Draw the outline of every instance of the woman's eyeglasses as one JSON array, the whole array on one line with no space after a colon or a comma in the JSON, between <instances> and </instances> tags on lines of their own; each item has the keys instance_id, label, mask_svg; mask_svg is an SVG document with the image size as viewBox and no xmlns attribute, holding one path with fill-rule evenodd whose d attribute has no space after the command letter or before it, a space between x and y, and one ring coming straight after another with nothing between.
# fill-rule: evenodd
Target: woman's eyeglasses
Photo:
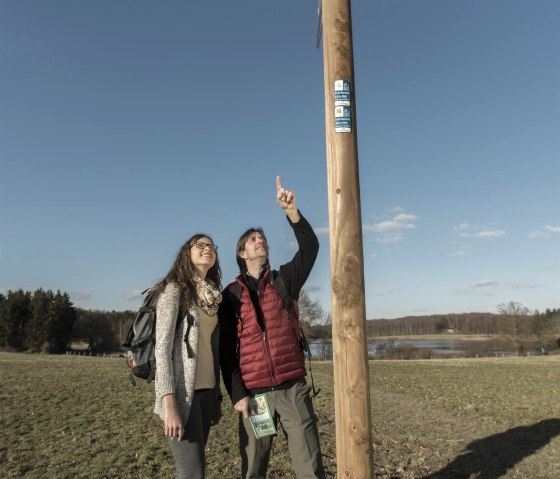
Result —
<instances>
[{"instance_id":1,"label":"woman's eyeglasses","mask_svg":"<svg viewBox=\"0 0 560 479\"><path fill-rule=\"evenodd\" d=\"M201 250L203 250L207 247L212 250L217 252L218 246L210 243L199 242L195 242L191 247L195 247Z\"/></svg>"}]
</instances>

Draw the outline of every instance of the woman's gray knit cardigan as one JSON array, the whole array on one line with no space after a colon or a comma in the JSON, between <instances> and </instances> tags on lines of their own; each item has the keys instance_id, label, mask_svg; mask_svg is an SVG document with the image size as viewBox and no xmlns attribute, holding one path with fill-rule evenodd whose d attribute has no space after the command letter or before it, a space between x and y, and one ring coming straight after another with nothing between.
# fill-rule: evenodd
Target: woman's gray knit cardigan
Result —
<instances>
[{"instance_id":1,"label":"woman's gray knit cardigan","mask_svg":"<svg viewBox=\"0 0 560 479\"><path fill-rule=\"evenodd\" d=\"M155 391L156 395L154 412L164 419L163 395L174 394L183 423L186 425L193 397L197 369L199 330L199 318L195 308L191 307L182 320L177 324L180 300L180 290L174 283L168 283L159 297L156 312L156 339L155 356L156 360ZM218 339L218 325L211 336L216 384L215 388L216 398L221 397L220 390ZM188 341L193 355L189 357L184 337L187 331L187 315L194 320L188 335Z\"/></svg>"}]
</instances>

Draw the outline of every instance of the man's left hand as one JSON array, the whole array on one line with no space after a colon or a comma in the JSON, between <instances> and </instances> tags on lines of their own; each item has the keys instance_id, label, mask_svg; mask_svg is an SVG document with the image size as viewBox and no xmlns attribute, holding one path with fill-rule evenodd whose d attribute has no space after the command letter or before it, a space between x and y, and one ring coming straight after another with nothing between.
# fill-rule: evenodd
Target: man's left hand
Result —
<instances>
[{"instance_id":1,"label":"man's left hand","mask_svg":"<svg viewBox=\"0 0 560 479\"><path fill-rule=\"evenodd\" d=\"M282 187L281 180L280 176L277 176L276 179L277 197L277 201L279 205L290 219L294 223L299 221L299 214L296 205L296 197L295 192L286 189Z\"/></svg>"}]
</instances>

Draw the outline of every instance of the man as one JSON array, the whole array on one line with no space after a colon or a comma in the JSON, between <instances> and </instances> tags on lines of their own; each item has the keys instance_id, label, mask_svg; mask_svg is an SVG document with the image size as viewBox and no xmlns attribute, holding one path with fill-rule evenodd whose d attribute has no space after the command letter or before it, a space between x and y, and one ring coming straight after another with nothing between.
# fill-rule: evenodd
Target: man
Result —
<instances>
[{"instance_id":1,"label":"man","mask_svg":"<svg viewBox=\"0 0 560 479\"><path fill-rule=\"evenodd\" d=\"M275 423L280 422L286 434L294 468L298 479L321 479L325 477L315 416L305 377L306 373L298 319L284 301L272 281L279 275L291 298L296 300L316 260L319 244L313 229L297 209L295 193L282 188L280 177L276 177L277 200L294 231L299 248L292 260L280 267L279 271L272 271L268 262L269 245L261 228L251 228L242 235L237 243L236 256L240 272L235 281L225 288L220 309L220 359L224 382L236 410L240 412L239 433L243 479L262 479L266 477L273 436L257 439L250 423L250 396L265 393Z\"/></svg>"}]
</instances>

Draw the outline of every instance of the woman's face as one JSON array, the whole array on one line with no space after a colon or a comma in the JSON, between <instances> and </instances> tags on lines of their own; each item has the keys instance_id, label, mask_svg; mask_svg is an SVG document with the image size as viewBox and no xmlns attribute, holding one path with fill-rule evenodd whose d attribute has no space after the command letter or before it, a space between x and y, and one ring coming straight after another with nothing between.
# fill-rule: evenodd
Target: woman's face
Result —
<instances>
[{"instance_id":1,"label":"woman's face","mask_svg":"<svg viewBox=\"0 0 560 479\"><path fill-rule=\"evenodd\" d=\"M208 237L201 237L192 244L190 249L191 261L199 274L204 279L209 269L213 267L216 261L217 254L213 243Z\"/></svg>"}]
</instances>

